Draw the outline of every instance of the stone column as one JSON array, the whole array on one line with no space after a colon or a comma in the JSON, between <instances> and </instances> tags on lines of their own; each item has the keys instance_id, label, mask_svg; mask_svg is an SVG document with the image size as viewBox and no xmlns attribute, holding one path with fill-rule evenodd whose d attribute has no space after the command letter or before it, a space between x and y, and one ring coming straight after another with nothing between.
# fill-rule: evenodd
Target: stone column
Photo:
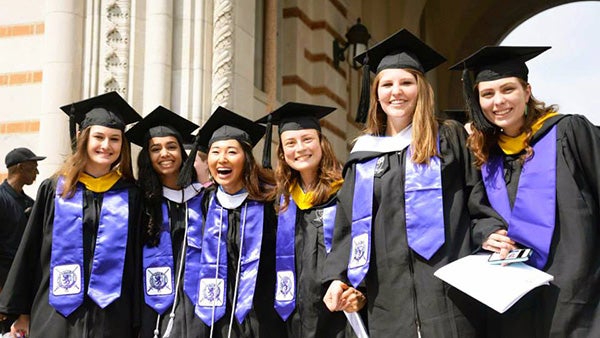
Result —
<instances>
[{"instance_id":1,"label":"stone column","mask_svg":"<svg viewBox=\"0 0 600 338\"><path fill-rule=\"evenodd\" d=\"M42 95L40 114L40 141L39 152L48 158L39 162L40 179L48 177L61 166L65 158L71 153L67 115L60 110L60 106L79 99L81 94L82 45L83 37L83 8L84 2L80 0L65 0L61 1L45 1L45 28L44 41Z\"/></svg>"},{"instance_id":2,"label":"stone column","mask_svg":"<svg viewBox=\"0 0 600 338\"><path fill-rule=\"evenodd\" d=\"M231 0L215 0L213 12L213 46L212 91L212 113L218 105L226 107L232 108L232 100L231 96L233 72L233 4Z\"/></svg>"},{"instance_id":3,"label":"stone column","mask_svg":"<svg viewBox=\"0 0 600 338\"><path fill-rule=\"evenodd\" d=\"M263 74L264 84L264 89L267 94L267 103L266 112L273 111L276 100L277 92L277 31L277 12L278 4L277 0L265 0L265 20L264 53L264 70ZM262 37L254 37L258 39Z\"/></svg>"},{"instance_id":4,"label":"stone column","mask_svg":"<svg viewBox=\"0 0 600 338\"><path fill-rule=\"evenodd\" d=\"M153 0L146 2L146 26L144 74L144 88L143 95L144 99L142 116L146 115L159 105L171 108L171 87L172 59L173 9L173 4L172 0Z\"/></svg>"}]
</instances>

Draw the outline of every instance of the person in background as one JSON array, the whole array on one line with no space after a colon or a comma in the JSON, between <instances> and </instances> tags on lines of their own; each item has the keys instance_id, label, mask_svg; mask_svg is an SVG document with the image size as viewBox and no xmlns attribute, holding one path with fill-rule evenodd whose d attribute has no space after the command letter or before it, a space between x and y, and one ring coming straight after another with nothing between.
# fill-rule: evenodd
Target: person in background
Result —
<instances>
[{"instance_id":1,"label":"person in background","mask_svg":"<svg viewBox=\"0 0 600 338\"><path fill-rule=\"evenodd\" d=\"M131 168L129 143L124 136L125 126L142 118L115 92L111 92L61 107L70 116L72 128L79 124L79 132L71 131L73 136L77 135L75 142L75 152L67 158L63 166L51 177L42 182L20 245L0 298L0 312L19 315L11 331L15 335L28 334L33 337L63 338L68 337L136 337L139 324L141 277L139 227L141 220L141 194L136 186Z\"/></svg>"},{"instance_id":2,"label":"person in background","mask_svg":"<svg viewBox=\"0 0 600 338\"><path fill-rule=\"evenodd\" d=\"M490 204L502 216L497 222L475 222L473 229L473 240L484 250L499 252L502 259L514 248L532 248L533 254L527 263L554 276L550 284L534 289L502 315L488 308L486 337L600 337L600 173L600 131L583 116L559 114L557 105L547 105L533 96L526 63L551 47L485 46L450 69L463 70L463 88L467 105L473 119L472 132L467 143L474 154L476 165L481 168L483 180L473 190L472 205ZM562 85L569 85L567 77Z\"/></svg>"},{"instance_id":3,"label":"person in background","mask_svg":"<svg viewBox=\"0 0 600 338\"><path fill-rule=\"evenodd\" d=\"M322 301L323 292L321 279L326 256L331 249L336 206L336 194L343 181L341 174L342 166L336 158L331 144L321 132L319 120L333 112L336 108L293 102L289 102L255 122L267 124L267 128L278 124L279 138L277 149L278 164L275 174L279 199L276 255L277 287L275 291L275 308L286 323L289 337L302 338L327 337L345 337L346 317L340 312L331 313ZM359 299L364 301L364 296L350 286L346 292L353 295L352 304L348 304L348 308L355 307L360 308ZM270 160L270 152L266 152L263 161ZM264 144L272 144L268 136ZM270 168L270 163L262 164Z\"/></svg>"},{"instance_id":4,"label":"person in background","mask_svg":"<svg viewBox=\"0 0 600 338\"><path fill-rule=\"evenodd\" d=\"M5 282L23 234L34 200L25 193L23 189L24 185L31 185L35 180L38 173L38 161L45 159L45 157L35 155L30 149L22 147L11 150L5 157L5 164L8 170L7 177L0 186L0 292ZM10 326L17 317L11 316L7 317L0 314L0 333L10 331Z\"/></svg>"},{"instance_id":5,"label":"person in background","mask_svg":"<svg viewBox=\"0 0 600 338\"><path fill-rule=\"evenodd\" d=\"M144 195L144 235L143 262L144 298L145 305L142 314L142 328L141 337L202 337L204 325L194 312L194 299L196 295L189 292L198 281L194 261L199 252L196 248L187 244L200 242L201 238L194 236L201 226L201 217L199 213L203 187L200 183L192 183L184 187L177 185L177 180L184 162L189 157L183 148L184 142L190 142L193 137L191 133L200 127L196 124L163 107L159 106L133 127L127 131L126 137L142 148L138 156L138 183Z\"/></svg>"},{"instance_id":6,"label":"person in background","mask_svg":"<svg viewBox=\"0 0 600 338\"><path fill-rule=\"evenodd\" d=\"M275 183L271 172L264 169L256 163L251 150L264 134L265 128L223 107L218 107L198 132L193 149L181 172L178 185L184 186L190 183L197 149L201 147L208 150L208 168L215 183L214 188L205 194L201 212L204 218L199 266L199 282L197 286L196 313L205 324L206 337L243 337L247 338L270 337L286 338L285 325L274 310L276 217L273 204L275 197Z\"/></svg>"},{"instance_id":7,"label":"person in background","mask_svg":"<svg viewBox=\"0 0 600 338\"><path fill-rule=\"evenodd\" d=\"M344 167L344 183L339 193L332 251L327 257L324 279L328 288L323 300L331 311L342 309L345 301L344 284L366 289L369 336L375 337L477 337L477 303L432 275L438 268L471 253L470 231L471 217L467 206L469 194L479 179L466 146L466 131L458 122L449 120L439 124L435 117L434 93L424 74L444 62L445 58L404 28L355 58L366 68L364 87L368 88L370 70L376 74L371 90L366 129L356 142Z\"/></svg>"}]
</instances>

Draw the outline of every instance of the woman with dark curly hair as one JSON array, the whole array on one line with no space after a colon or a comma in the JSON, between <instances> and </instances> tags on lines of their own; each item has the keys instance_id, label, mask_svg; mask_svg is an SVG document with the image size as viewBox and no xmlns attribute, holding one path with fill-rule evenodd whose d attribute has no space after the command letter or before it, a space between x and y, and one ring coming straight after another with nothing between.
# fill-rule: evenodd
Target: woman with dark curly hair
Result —
<instances>
[{"instance_id":1,"label":"woman with dark curly hair","mask_svg":"<svg viewBox=\"0 0 600 338\"><path fill-rule=\"evenodd\" d=\"M191 141L191 133L200 127L160 105L125 134L134 143L142 147L138 157L138 183L144 195L144 227L143 268L145 305L142 318L142 337L202 337L202 322L194 313L194 304L189 293L190 285L197 282L193 272L194 248L190 248L187 244L196 240L190 230L199 227L201 223L200 215L195 211L200 208L203 186L199 183L193 183L181 188L176 182L184 162L188 157L182 144Z\"/></svg>"},{"instance_id":2,"label":"woman with dark curly hair","mask_svg":"<svg viewBox=\"0 0 600 338\"><path fill-rule=\"evenodd\" d=\"M201 212L204 219L203 228L199 229L201 241L201 255L198 263L199 279L196 292L196 313L205 324L206 337L243 337L247 338L270 337L286 337L283 321L277 315L273 306L275 282L275 243L276 221L274 203L276 186L272 173L257 164L251 150L264 134L265 128L223 107L218 107L200 130L194 146L180 176L180 185L190 181L196 149L202 147L207 150L208 168L215 183L214 188L204 195Z\"/></svg>"},{"instance_id":3,"label":"woman with dark curly hair","mask_svg":"<svg viewBox=\"0 0 600 338\"><path fill-rule=\"evenodd\" d=\"M473 240L486 251L499 252L505 258L511 249L527 247L534 251L527 263L554 276L550 285L537 287L502 315L488 309L487 337L600 337L599 299L600 295L600 174L600 131L583 116L558 114L556 106L548 106L533 97L526 62L551 47L526 47L486 46L451 68L463 70L463 87L466 101L473 120L473 132L467 143L475 155L475 164L481 168L483 181L474 188L471 203L482 205L489 204L502 216L497 222L476 222L473 228Z\"/></svg>"},{"instance_id":4,"label":"woman with dark curly hair","mask_svg":"<svg viewBox=\"0 0 600 338\"><path fill-rule=\"evenodd\" d=\"M332 145L321 131L319 120L334 111L336 108L293 102L289 102L256 122L266 123L268 129L273 125L278 125L279 139L277 150L278 163L275 174L279 199L276 256L277 287L275 291L275 307L279 314L286 322L289 337L301 338L322 337L345 337L346 320L342 312L333 313L328 310L322 301L322 273L327 253L331 250L336 207L336 194L343 181L341 173L342 167L333 152ZM355 288L349 287L347 292L352 298L347 308L358 307L358 299L365 299ZM266 152L263 161L270 160L270 152ZM271 144L268 136L265 144Z\"/></svg>"}]
</instances>

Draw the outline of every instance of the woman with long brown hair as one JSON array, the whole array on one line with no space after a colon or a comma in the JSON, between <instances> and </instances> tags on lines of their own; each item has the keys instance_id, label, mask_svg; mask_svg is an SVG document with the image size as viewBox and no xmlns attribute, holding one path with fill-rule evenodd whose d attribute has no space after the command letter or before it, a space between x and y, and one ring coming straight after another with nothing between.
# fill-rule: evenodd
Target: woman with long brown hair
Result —
<instances>
[{"instance_id":1,"label":"woman with long brown hair","mask_svg":"<svg viewBox=\"0 0 600 338\"><path fill-rule=\"evenodd\" d=\"M534 289L502 315L487 309L487 336L492 337L600 337L599 297L600 293L600 228L600 174L600 131L583 116L558 114L558 106L549 106L534 98L528 79L529 71L525 63L551 47L533 47L487 46L455 65L452 69L463 70L463 90L473 121L473 133L469 138L469 145L475 156L475 164L481 168L483 181L473 189L472 204L490 204L502 217L495 222L476 222L473 228L474 243L486 251L499 252L503 259L512 248L531 248L533 253L527 263L554 276L550 284ZM564 85L569 85L567 76Z\"/></svg>"},{"instance_id":2,"label":"woman with long brown hair","mask_svg":"<svg viewBox=\"0 0 600 338\"><path fill-rule=\"evenodd\" d=\"M267 128L278 124L279 139L277 150L278 163L275 174L279 199L276 256L277 286L275 290L275 307L281 318L286 321L288 336L298 338L331 337L345 337L346 319L342 313L330 313L322 302L322 273L326 256L331 249L336 206L336 194L343 182L341 173L342 167L333 152L332 145L321 131L319 120L334 111L336 108L293 102L289 102L256 122L267 123ZM354 293L354 299L359 297L355 288L349 288L348 293ZM268 136L265 143L270 144Z\"/></svg>"},{"instance_id":3,"label":"woman with long brown hair","mask_svg":"<svg viewBox=\"0 0 600 338\"><path fill-rule=\"evenodd\" d=\"M272 173L257 164L251 150L264 134L265 128L223 107L218 107L198 132L194 147L180 174L179 185L184 185L190 181L197 148L208 149L208 167L215 184L204 196L201 212L204 220L200 234L201 243L192 243L201 247L201 257L198 263L199 279L196 292L195 309L205 326L206 337L285 337L285 329L273 306L275 282L275 243L276 221L274 204L276 186Z\"/></svg>"},{"instance_id":4,"label":"woman with long brown hair","mask_svg":"<svg viewBox=\"0 0 600 338\"><path fill-rule=\"evenodd\" d=\"M76 124L80 125L75 151L53 177L45 180L41 185L21 244L0 298L0 312L21 314L13 326L13 333L20 331L35 337L134 337L139 327L139 301L141 288L139 250L139 233L141 196L132 175L129 143L124 136L125 125L141 118L115 91L62 107Z\"/></svg>"},{"instance_id":5,"label":"woman with long brown hair","mask_svg":"<svg viewBox=\"0 0 600 338\"><path fill-rule=\"evenodd\" d=\"M338 195L338 204L332 251L327 258L324 280L329 285L324 300L330 310L341 310L347 300L343 293L345 283L364 290L367 301L368 327L369 335L375 337L472 337L477 335L471 320L470 306L478 306L435 277L433 273L439 268L471 252L470 239L470 215L467 206L469 192L478 179L466 146L466 131L455 121L438 122L434 115L434 93L424 74L444 62L443 57L407 30L401 30L357 57L364 67L376 73L372 88L365 132L357 140L344 167L344 183Z\"/></svg>"}]
</instances>

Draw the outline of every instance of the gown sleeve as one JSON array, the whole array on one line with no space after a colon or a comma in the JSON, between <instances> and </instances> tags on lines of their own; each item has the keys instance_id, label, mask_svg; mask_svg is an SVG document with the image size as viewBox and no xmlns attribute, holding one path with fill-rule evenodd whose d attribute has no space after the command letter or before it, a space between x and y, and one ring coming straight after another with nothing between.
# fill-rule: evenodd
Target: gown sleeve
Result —
<instances>
[{"instance_id":1,"label":"gown sleeve","mask_svg":"<svg viewBox=\"0 0 600 338\"><path fill-rule=\"evenodd\" d=\"M33 302L42 278L42 267L50 263L48 262L41 262L41 254L40 254L46 228L45 224L51 223L54 213L54 196L55 192L53 180L47 179L41 184L34 204L21 242L5 284L0 295L0 313L11 314L30 314Z\"/></svg>"},{"instance_id":2,"label":"gown sleeve","mask_svg":"<svg viewBox=\"0 0 600 338\"><path fill-rule=\"evenodd\" d=\"M596 202L596 206L589 206L597 209L600 208L600 201L598 195L600 191L600 159L600 129L587 120L584 116L578 115L572 115L562 119L559 123L560 128L565 131L557 136L563 138L559 144L562 144L562 149L556 149L563 152L574 178L582 191L589 191Z\"/></svg>"}]
</instances>

